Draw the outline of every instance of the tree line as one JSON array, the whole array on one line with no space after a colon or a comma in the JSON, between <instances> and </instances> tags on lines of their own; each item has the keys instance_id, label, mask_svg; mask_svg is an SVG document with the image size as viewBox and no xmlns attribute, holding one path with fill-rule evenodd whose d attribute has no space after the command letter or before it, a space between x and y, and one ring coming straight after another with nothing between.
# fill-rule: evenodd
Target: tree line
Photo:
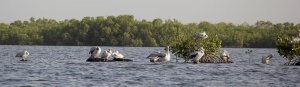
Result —
<instances>
[{"instance_id":1,"label":"tree line","mask_svg":"<svg viewBox=\"0 0 300 87\"><path fill-rule=\"evenodd\" d=\"M199 23L191 23L185 24L175 19L162 20L158 18L151 20L139 20L135 19L133 15L120 15L118 16L109 16L105 17L101 16L95 17L85 17L80 20L74 19L68 19L61 21L57 21L53 19L39 18L37 19L32 17L27 21L17 20L11 23L0 23L0 45L68 45L72 46L77 45L87 45L110 46L163 46L175 43L174 41L178 35L182 35L181 33L189 34L193 34L196 32L201 32L205 31L209 35L216 35L222 42L222 47L268 47L276 47L276 41L278 35L294 36L298 34L296 30L300 30L300 24L296 24L288 22L274 24L269 21L257 21L254 25L250 25L246 23L238 24L228 23L222 22L213 24L209 22L204 21Z\"/></svg>"}]
</instances>

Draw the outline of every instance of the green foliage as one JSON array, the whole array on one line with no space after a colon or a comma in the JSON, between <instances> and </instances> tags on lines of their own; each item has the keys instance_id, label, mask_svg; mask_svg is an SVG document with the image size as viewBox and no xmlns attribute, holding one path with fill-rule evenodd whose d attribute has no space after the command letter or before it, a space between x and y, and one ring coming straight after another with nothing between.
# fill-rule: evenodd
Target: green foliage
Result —
<instances>
[{"instance_id":1,"label":"green foliage","mask_svg":"<svg viewBox=\"0 0 300 87\"><path fill-rule=\"evenodd\" d=\"M281 36L280 38L279 36L276 45L277 43L277 47L279 55L284 56L282 57L288 60L288 64L294 59L298 57L300 57L300 41L296 42L291 42L292 40L292 38L285 36Z\"/></svg>"},{"instance_id":2,"label":"green foliage","mask_svg":"<svg viewBox=\"0 0 300 87\"><path fill-rule=\"evenodd\" d=\"M203 46L205 50L205 55L218 55L219 51L220 50L222 41L219 39L217 35L212 35L206 40L208 41L204 41Z\"/></svg>"}]
</instances>

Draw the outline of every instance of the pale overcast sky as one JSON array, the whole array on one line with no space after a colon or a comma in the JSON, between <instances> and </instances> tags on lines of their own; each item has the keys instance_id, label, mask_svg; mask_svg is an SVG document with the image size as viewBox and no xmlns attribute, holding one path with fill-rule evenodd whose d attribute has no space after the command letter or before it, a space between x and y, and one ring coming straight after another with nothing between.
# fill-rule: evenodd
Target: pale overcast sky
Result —
<instances>
[{"instance_id":1,"label":"pale overcast sky","mask_svg":"<svg viewBox=\"0 0 300 87\"><path fill-rule=\"evenodd\" d=\"M206 21L214 23L221 22L230 22L239 24L245 22L252 24L259 20L268 20L274 23L285 22L289 22L300 23L300 0L0 0L0 22L8 23L17 20L29 20L30 17L41 18L49 18L59 20L75 18L76 19L80 19L86 16L90 16L94 17L99 16L107 16L112 15L117 16L122 14L126 14L133 15L138 19L144 19L151 20L155 18L168 19L176 19L184 23L189 23L194 22L198 23L202 21Z\"/></svg>"}]
</instances>

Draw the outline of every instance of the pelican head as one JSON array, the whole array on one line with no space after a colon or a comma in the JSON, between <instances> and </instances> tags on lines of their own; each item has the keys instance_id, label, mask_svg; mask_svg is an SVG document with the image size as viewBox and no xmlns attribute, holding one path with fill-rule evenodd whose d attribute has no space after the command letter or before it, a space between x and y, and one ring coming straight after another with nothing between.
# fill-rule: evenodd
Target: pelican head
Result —
<instances>
[{"instance_id":1,"label":"pelican head","mask_svg":"<svg viewBox=\"0 0 300 87\"><path fill-rule=\"evenodd\" d=\"M208 38L208 34L207 36L206 32L202 32L201 34L200 32L200 36L203 40L204 39Z\"/></svg>"},{"instance_id":2,"label":"pelican head","mask_svg":"<svg viewBox=\"0 0 300 87\"><path fill-rule=\"evenodd\" d=\"M274 55L270 54L267 56L262 56L262 63L265 64L269 64L270 60L273 56Z\"/></svg>"}]
</instances>

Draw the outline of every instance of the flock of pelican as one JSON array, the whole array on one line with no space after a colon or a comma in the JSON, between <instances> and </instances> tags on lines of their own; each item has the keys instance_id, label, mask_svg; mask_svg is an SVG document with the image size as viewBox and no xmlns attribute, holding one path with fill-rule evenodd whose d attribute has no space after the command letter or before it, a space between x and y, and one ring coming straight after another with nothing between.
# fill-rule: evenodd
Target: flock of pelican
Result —
<instances>
[{"instance_id":1,"label":"flock of pelican","mask_svg":"<svg viewBox=\"0 0 300 87\"><path fill-rule=\"evenodd\" d=\"M89 55L90 53L90 56L87 60L87 62L98 62L103 61L101 62L116 61L133 61L129 59L124 59L124 55L120 53L119 52L119 51L112 52L112 50L110 49L105 50L101 55L101 48L99 47L92 47L90 50ZM112 57L114 59L110 60L108 60Z\"/></svg>"},{"instance_id":2,"label":"flock of pelican","mask_svg":"<svg viewBox=\"0 0 300 87\"><path fill-rule=\"evenodd\" d=\"M92 47L89 52L90 56L86 61L89 62L97 62L120 61L133 61L129 59L124 59L124 55L122 54L118 51L112 52L112 50L110 49L106 49L101 55L101 48L99 47ZM200 48L190 53L190 57L195 64L206 62L209 61L209 62L214 61L219 61L216 63L232 63L232 61L229 61L230 57L228 51L224 50L221 51L219 57L203 58L205 54L205 49L202 47L200 47ZM169 63L171 59L170 47L168 46L166 46L164 50L164 52L153 52L146 58L150 60L150 62L157 63L159 62L164 63ZM26 50L23 51L18 53L17 53L16 57L20 57L22 58L21 61L27 61L27 57L29 56L29 52ZM204 39L208 38L208 36L205 31L201 33L197 33L192 37L197 38ZM262 63L265 64L269 64L270 59L272 58L272 53L271 55L265 56L262 57ZM252 53L252 50L248 50L247 49L246 54L248 54ZM112 57L113 59L110 58Z\"/></svg>"},{"instance_id":3,"label":"flock of pelican","mask_svg":"<svg viewBox=\"0 0 300 87\"><path fill-rule=\"evenodd\" d=\"M101 48L99 47L92 47L89 52L90 56L87 60L87 62L100 62L117 61L133 61L129 59L124 59L124 55L118 51L112 52L112 50L110 49L105 50L101 55ZM150 60L150 62L156 63L160 62L161 63L169 63L171 59L170 47L168 46L166 46L164 50L164 52L153 52L146 58ZM203 57L205 53L205 50L202 46L201 48L196 50L190 54L190 58L192 58L192 61L197 64L202 62L199 60L203 59ZM224 50L220 52L220 57L224 63L228 63L230 57L228 51ZM23 51L17 53L16 56L16 57L20 57L22 58L21 61L27 61L28 55L29 57L29 53L27 50L23 50ZM267 56L263 56L261 62L264 64L269 64L270 60L273 56L274 55L270 54ZM111 56L114 59L110 60ZM248 51L245 52L248 53Z\"/></svg>"},{"instance_id":4,"label":"flock of pelican","mask_svg":"<svg viewBox=\"0 0 300 87\"><path fill-rule=\"evenodd\" d=\"M99 47L92 47L89 52L90 56L87 60L87 62L98 62L119 61L133 61L129 59L124 59L124 55L118 51L112 52L112 50L110 49L105 50L101 55L101 48ZM164 63L169 63L171 59L170 47L168 46L166 46L164 50L164 52L154 52L152 53L146 58L150 60L150 62L157 63L159 62ZM201 48L196 50L190 54L190 58L192 58L192 61L197 64L202 62L199 60L203 59L205 52L205 50L202 46ZM230 58L228 51L224 50L220 52L220 57L224 63L228 63ZM29 53L27 50L23 50L23 51L17 53L16 56L16 57L20 57L22 58L21 61L27 61L28 55L29 57ZM269 56L263 56L261 62L264 64L268 64L270 63L270 59L274 56L271 54L267 55ZM247 50L246 53L249 53ZM112 60L109 58L113 58ZM252 50L251 51L252 53Z\"/></svg>"}]
</instances>

